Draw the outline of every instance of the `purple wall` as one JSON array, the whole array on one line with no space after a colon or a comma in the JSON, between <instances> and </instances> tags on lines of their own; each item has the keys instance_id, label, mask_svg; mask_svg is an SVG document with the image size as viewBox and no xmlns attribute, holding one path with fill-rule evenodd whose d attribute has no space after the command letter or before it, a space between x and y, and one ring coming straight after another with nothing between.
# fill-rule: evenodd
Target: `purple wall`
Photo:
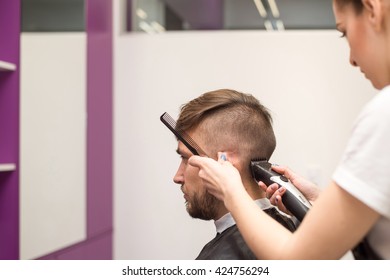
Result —
<instances>
[{"instance_id":1,"label":"purple wall","mask_svg":"<svg viewBox=\"0 0 390 280\"><path fill-rule=\"evenodd\" d=\"M87 237L84 241L61 250L42 257L39 259L112 259L113 205L112 135L112 98L113 94L112 43L112 0L86 0L87 58L87 198ZM20 21L20 0L0 1L0 59L17 65L17 71L0 71L0 163L16 163L16 171L0 172L0 259L19 259L19 93Z\"/></svg>"},{"instance_id":2,"label":"purple wall","mask_svg":"<svg viewBox=\"0 0 390 280\"><path fill-rule=\"evenodd\" d=\"M20 0L14 0L12 1L0 1L0 60L16 64L17 68L16 71L0 71L0 163L16 163L16 171L6 172L0 172L0 259L19 259L19 192L18 188L19 184L19 80L20 32Z\"/></svg>"},{"instance_id":3,"label":"purple wall","mask_svg":"<svg viewBox=\"0 0 390 280\"><path fill-rule=\"evenodd\" d=\"M113 207L112 203L113 199L113 146L112 139L113 119L112 104L113 100L112 25L112 0L86 0L87 62L87 112L88 116L87 125L87 239L82 242L45 256L39 259L112 259Z\"/></svg>"},{"instance_id":4,"label":"purple wall","mask_svg":"<svg viewBox=\"0 0 390 280\"><path fill-rule=\"evenodd\" d=\"M88 34L87 53L87 94L88 98L87 105L88 118L87 141L87 163L88 199L88 225L87 229L89 237L93 237L101 233L112 229L112 186L113 182L112 161L112 138L113 114L112 110L113 94L113 74L112 51L112 0L91 0L87 2L87 30Z\"/></svg>"}]
</instances>

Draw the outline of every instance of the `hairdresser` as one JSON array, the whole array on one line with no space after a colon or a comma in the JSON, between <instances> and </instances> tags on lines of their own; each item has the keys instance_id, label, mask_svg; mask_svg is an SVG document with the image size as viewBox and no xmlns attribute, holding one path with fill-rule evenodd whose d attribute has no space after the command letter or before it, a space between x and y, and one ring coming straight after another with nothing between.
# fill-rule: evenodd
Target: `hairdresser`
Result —
<instances>
[{"instance_id":1,"label":"hairdresser","mask_svg":"<svg viewBox=\"0 0 390 280\"><path fill-rule=\"evenodd\" d=\"M194 156L189 159L190 164L200 169L199 174L205 182L208 191L222 201L233 216L246 242L259 259L339 259L350 250L361 247L363 252L358 258L373 258L390 259L390 128L390 0L333 0L333 8L337 28L348 41L350 48L350 63L359 68L379 92L362 110L353 127L349 141L339 164L334 173L330 185L322 191L296 232L292 233L260 211L243 187L239 172L229 161L229 154L225 153L218 161L204 157ZM301 186L308 182L300 179L291 181L306 194L311 185ZM285 172L290 179L293 173ZM286 171L285 167L277 170Z\"/></svg>"}]
</instances>

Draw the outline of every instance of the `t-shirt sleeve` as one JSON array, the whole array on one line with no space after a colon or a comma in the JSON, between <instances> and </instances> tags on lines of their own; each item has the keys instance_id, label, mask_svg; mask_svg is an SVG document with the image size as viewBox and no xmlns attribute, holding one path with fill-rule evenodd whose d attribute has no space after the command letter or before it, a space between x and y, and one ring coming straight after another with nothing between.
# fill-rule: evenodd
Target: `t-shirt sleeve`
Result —
<instances>
[{"instance_id":1,"label":"t-shirt sleeve","mask_svg":"<svg viewBox=\"0 0 390 280\"><path fill-rule=\"evenodd\" d=\"M341 161L334 174L333 178L337 184L361 201L382 215L390 218L390 87L381 92L365 107L355 123L352 133Z\"/></svg>"}]
</instances>

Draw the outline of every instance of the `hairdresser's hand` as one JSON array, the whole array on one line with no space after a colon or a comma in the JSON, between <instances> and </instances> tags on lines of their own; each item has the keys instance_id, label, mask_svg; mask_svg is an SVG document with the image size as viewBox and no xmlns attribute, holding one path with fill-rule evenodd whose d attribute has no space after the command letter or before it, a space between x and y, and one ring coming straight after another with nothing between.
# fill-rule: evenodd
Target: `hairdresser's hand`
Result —
<instances>
[{"instance_id":1,"label":"hairdresser's hand","mask_svg":"<svg viewBox=\"0 0 390 280\"><path fill-rule=\"evenodd\" d=\"M289 211L287 209L284 205L282 201L282 197L285 192L285 188L283 187L279 188L278 190L278 185L275 183L268 186L261 181L260 180L259 185L261 188L266 194L266 196L272 204L278 207L278 209L282 211L287 214L292 216L292 213Z\"/></svg>"},{"instance_id":2,"label":"hairdresser's hand","mask_svg":"<svg viewBox=\"0 0 390 280\"><path fill-rule=\"evenodd\" d=\"M226 199L233 196L238 192L245 191L242 182L239 172L226 158L226 156L221 153L218 153L219 160L217 161L213 159L205 157L195 156L190 157L189 164L195 167L199 168L199 177L203 180L208 192L215 196L218 199L225 202Z\"/></svg>"},{"instance_id":3,"label":"hairdresser's hand","mask_svg":"<svg viewBox=\"0 0 390 280\"><path fill-rule=\"evenodd\" d=\"M283 175L290 180L293 185L297 187L308 200L312 203L316 200L320 192L320 188L313 183L298 175L286 167L278 166L272 166L273 170ZM278 188L278 184L273 184L266 186L263 182L259 182L259 186L266 192L267 197L273 205L277 206L280 210L286 213L291 215L284 205L282 201L282 197L286 190L284 187Z\"/></svg>"}]
</instances>

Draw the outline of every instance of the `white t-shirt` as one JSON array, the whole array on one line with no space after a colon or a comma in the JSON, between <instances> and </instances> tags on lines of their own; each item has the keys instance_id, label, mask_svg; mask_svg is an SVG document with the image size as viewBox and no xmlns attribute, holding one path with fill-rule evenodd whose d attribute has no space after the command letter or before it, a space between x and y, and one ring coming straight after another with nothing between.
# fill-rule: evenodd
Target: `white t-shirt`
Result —
<instances>
[{"instance_id":1,"label":"white t-shirt","mask_svg":"<svg viewBox=\"0 0 390 280\"><path fill-rule=\"evenodd\" d=\"M382 215L381 217L368 234L368 239L371 246L378 255L385 259L390 259L390 85L382 90L366 105L354 124L351 136L341 161L332 177L336 183L352 195Z\"/></svg>"}]
</instances>

